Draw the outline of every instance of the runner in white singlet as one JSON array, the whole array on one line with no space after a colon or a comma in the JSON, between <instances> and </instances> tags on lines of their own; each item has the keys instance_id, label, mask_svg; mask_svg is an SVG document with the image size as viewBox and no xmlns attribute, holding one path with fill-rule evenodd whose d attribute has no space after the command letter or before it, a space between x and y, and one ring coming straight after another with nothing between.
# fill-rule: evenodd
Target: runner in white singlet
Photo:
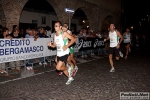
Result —
<instances>
[{"instance_id":1,"label":"runner in white singlet","mask_svg":"<svg viewBox=\"0 0 150 100\"><path fill-rule=\"evenodd\" d=\"M127 28L125 33L123 35L124 40L123 41L124 44L126 49L126 54L125 59L127 59L128 55L128 53L132 50L130 49L131 39L131 35L130 30L131 29Z\"/></svg>"},{"instance_id":2,"label":"runner in white singlet","mask_svg":"<svg viewBox=\"0 0 150 100\"><path fill-rule=\"evenodd\" d=\"M104 41L109 40L110 40L109 56L109 60L111 67L111 68L110 72L114 72L115 71L113 63L113 58L112 60L113 56L113 52L114 54L115 52L116 60L119 60L119 51L120 45L123 39L123 38L119 31L115 30L115 28L114 24L110 24L110 28L109 35L106 40L105 38Z\"/></svg>"},{"instance_id":3,"label":"runner in white singlet","mask_svg":"<svg viewBox=\"0 0 150 100\"><path fill-rule=\"evenodd\" d=\"M68 81L66 83L67 86L69 84L74 80L72 76L73 71L71 67L66 67L65 62L66 64L69 53L69 47L75 42L75 38L70 35L66 32L64 32L61 30L62 26L61 21L60 23L59 21L55 23L55 28L54 26L56 33L54 37L54 41L53 45L51 42L48 42L48 46L52 47L56 47L57 49L57 55L56 53L57 57L57 62L56 69L59 71L63 71L66 76L68 77ZM70 39L70 41L68 44L68 39Z\"/></svg>"}]
</instances>

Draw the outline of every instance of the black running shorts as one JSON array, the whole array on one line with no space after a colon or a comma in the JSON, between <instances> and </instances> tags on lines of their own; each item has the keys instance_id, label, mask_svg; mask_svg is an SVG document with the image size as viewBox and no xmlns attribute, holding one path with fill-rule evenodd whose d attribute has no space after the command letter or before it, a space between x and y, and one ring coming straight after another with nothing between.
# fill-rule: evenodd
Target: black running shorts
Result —
<instances>
[{"instance_id":1,"label":"black running shorts","mask_svg":"<svg viewBox=\"0 0 150 100\"><path fill-rule=\"evenodd\" d=\"M68 59L69 54L59 57L58 55L57 59L58 61L67 62L67 57Z\"/></svg>"},{"instance_id":2,"label":"black running shorts","mask_svg":"<svg viewBox=\"0 0 150 100\"><path fill-rule=\"evenodd\" d=\"M118 49L115 47L110 47L109 50L109 54L114 54L115 52L115 56L118 57L119 57L119 49Z\"/></svg>"}]
</instances>

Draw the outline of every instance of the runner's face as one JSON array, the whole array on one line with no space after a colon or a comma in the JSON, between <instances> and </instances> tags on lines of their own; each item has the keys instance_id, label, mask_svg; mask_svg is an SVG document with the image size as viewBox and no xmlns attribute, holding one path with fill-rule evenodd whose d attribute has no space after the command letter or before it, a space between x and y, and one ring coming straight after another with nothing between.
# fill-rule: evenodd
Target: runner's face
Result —
<instances>
[{"instance_id":1,"label":"runner's face","mask_svg":"<svg viewBox=\"0 0 150 100\"><path fill-rule=\"evenodd\" d=\"M128 32L131 30L127 29L125 30Z\"/></svg>"},{"instance_id":2,"label":"runner's face","mask_svg":"<svg viewBox=\"0 0 150 100\"><path fill-rule=\"evenodd\" d=\"M66 32L67 31L67 27L63 26L62 29L62 30Z\"/></svg>"},{"instance_id":3,"label":"runner's face","mask_svg":"<svg viewBox=\"0 0 150 100\"><path fill-rule=\"evenodd\" d=\"M54 25L55 31L57 31L61 30L61 27L59 23L55 23L55 27Z\"/></svg>"},{"instance_id":4,"label":"runner's face","mask_svg":"<svg viewBox=\"0 0 150 100\"><path fill-rule=\"evenodd\" d=\"M62 25L68 29L68 25L66 24Z\"/></svg>"},{"instance_id":5,"label":"runner's face","mask_svg":"<svg viewBox=\"0 0 150 100\"><path fill-rule=\"evenodd\" d=\"M114 24L110 24L110 30L113 31L115 27Z\"/></svg>"}]
</instances>

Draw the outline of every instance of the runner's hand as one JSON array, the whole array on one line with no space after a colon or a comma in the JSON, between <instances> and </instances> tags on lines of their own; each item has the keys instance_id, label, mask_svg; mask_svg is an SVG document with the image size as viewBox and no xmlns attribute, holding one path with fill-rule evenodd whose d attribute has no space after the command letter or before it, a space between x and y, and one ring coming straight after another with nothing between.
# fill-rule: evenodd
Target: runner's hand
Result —
<instances>
[{"instance_id":1,"label":"runner's hand","mask_svg":"<svg viewBox=\"0 0 150 100\"><path fill-rule=\"evenodd\" d=\"M104 39L104 42L108 41L106 40L108 39Z\"/></svg>"},{"instance_id":2,"label":"runner's hand","mask_svg":"<svg viewBox=\"0 0 150 100\"><path fill-rule=\"evenodd\" d=\"M61 48L65 51L68 47L68 45L67 47L66 45Z\"/></svg>"},{"instance_id":3,"label":"runner's hand","mask_svg":"<svg viewBox=\"0 0 150 100\"><path fill-rule=\"evenodd\" d=\"M120 47L119 43L116 47L118 50Z\"/></svg>"},{"instance_id":4,"label":"runner's hand","mask_svg":"<svg viewBox=\"0 0 150 100\"><path fill-rule=\"evenodd\" d=\"M48 42L47 45L51 47L52 46L51 42Z\"/></svg>"}]
</instances>

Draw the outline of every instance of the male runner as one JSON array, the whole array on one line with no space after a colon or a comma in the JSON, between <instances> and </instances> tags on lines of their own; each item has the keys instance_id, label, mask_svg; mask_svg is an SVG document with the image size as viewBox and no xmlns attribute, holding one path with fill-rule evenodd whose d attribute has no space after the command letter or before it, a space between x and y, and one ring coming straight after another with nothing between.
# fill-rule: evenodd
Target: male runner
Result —
<instances>
[{"instance_id":1,"label":"male runner","mask_svg":"<svg viewBox=\"0 0 150 100\"><path fill-rule=\"evenodd\" d=\"M69 56L67 60L68 64L72 65L72 61L74 65L73 64L74 71L73 72L73 76L75 76L78 70L78 69L75 58L74 57L74 48L72 44L69 48L70 50ZM68 29L68 24L66 23L63 24L64 30L65 32L66 30L69 34L73 36L72 32L69 30Z\"/></svg>"},{"instance_id":2,"label":"male runner","mask_svg":"<svg viewBox=\"0 0 150 100\"><path fill-rule=\"evenodd\" d=\"M67 80L66 85L70 84L74 79L72 77L72 72L73 72L71 67L66 67L65 63L66 63L69 53L69 47L75 42L75 38L70 35L66 32L63 32L61 28L62 28L62 26L61 22L57 21L56 23L55 21L55 26L54 26L56 33L54 37L54 41L53 45L51 42L48 42L48 46L52 47L56 47L57 49L57 61L58 59L57 63L56 68L58 71L63 71L66 76L68 77L68 82ZM70 39L70 41L68 44L68 39Z\"/></svg>"},{"instance_id":3,"label":"male runner","mask_svg":"<svg viewBox=\"0 0 150 100\"><path fill-rule=\"evenodd\" d=\"M123 41L124 44L126 49L126 54L125 58L126 60L128 56L128 52L129 53L131 49L130 50L131 39L131 35L130 30L131 29L127 28L125 33L123 35L124 40Z\"/></svg>"},{"instance_id":4,"label":"male runner","mask_svg":"<svg viewBox=\"0 0 150 100\"><path fill-rule=\"evenodd\" d=\"M119 51L120 45L123 39L123 38L119 31L115 29L115 25L114 24L110 24L110 28L109 35L106 40L105 38L104 41L109 40L110 40L109 56L109 60L111 67L111 68L110 72L114 72L115 71L113 63L113 58L112 60L113 56L113 52L114 54L115 52L116 60L119 60Z\"/></svg>"},{"instance_id":5,"label":"male runner","mask_svg":"<svg viewBox=\"0 0 150 100\"><path fill-rule=\"evenodd\" d=\"M76 64L76 61L74 57L74 47L72 46L69 47L70 51L69 56L67 60L67 62L69 65L67 66L71 65L69 66L73 67L73 71L74 69L73 74L72 76L75 76L78 70L78 68ZM68 33L73 36L72 32L69 30L68 29L68 24L66 23L64 23L62 29L63 31ZM61 72L58 72L58 75L62 75L63 74L62 70ZM56 59L56 61L57 61L57 60ZM72 64L72 62L73 62L73 63Z\"/></svg>"}]
</instances>

